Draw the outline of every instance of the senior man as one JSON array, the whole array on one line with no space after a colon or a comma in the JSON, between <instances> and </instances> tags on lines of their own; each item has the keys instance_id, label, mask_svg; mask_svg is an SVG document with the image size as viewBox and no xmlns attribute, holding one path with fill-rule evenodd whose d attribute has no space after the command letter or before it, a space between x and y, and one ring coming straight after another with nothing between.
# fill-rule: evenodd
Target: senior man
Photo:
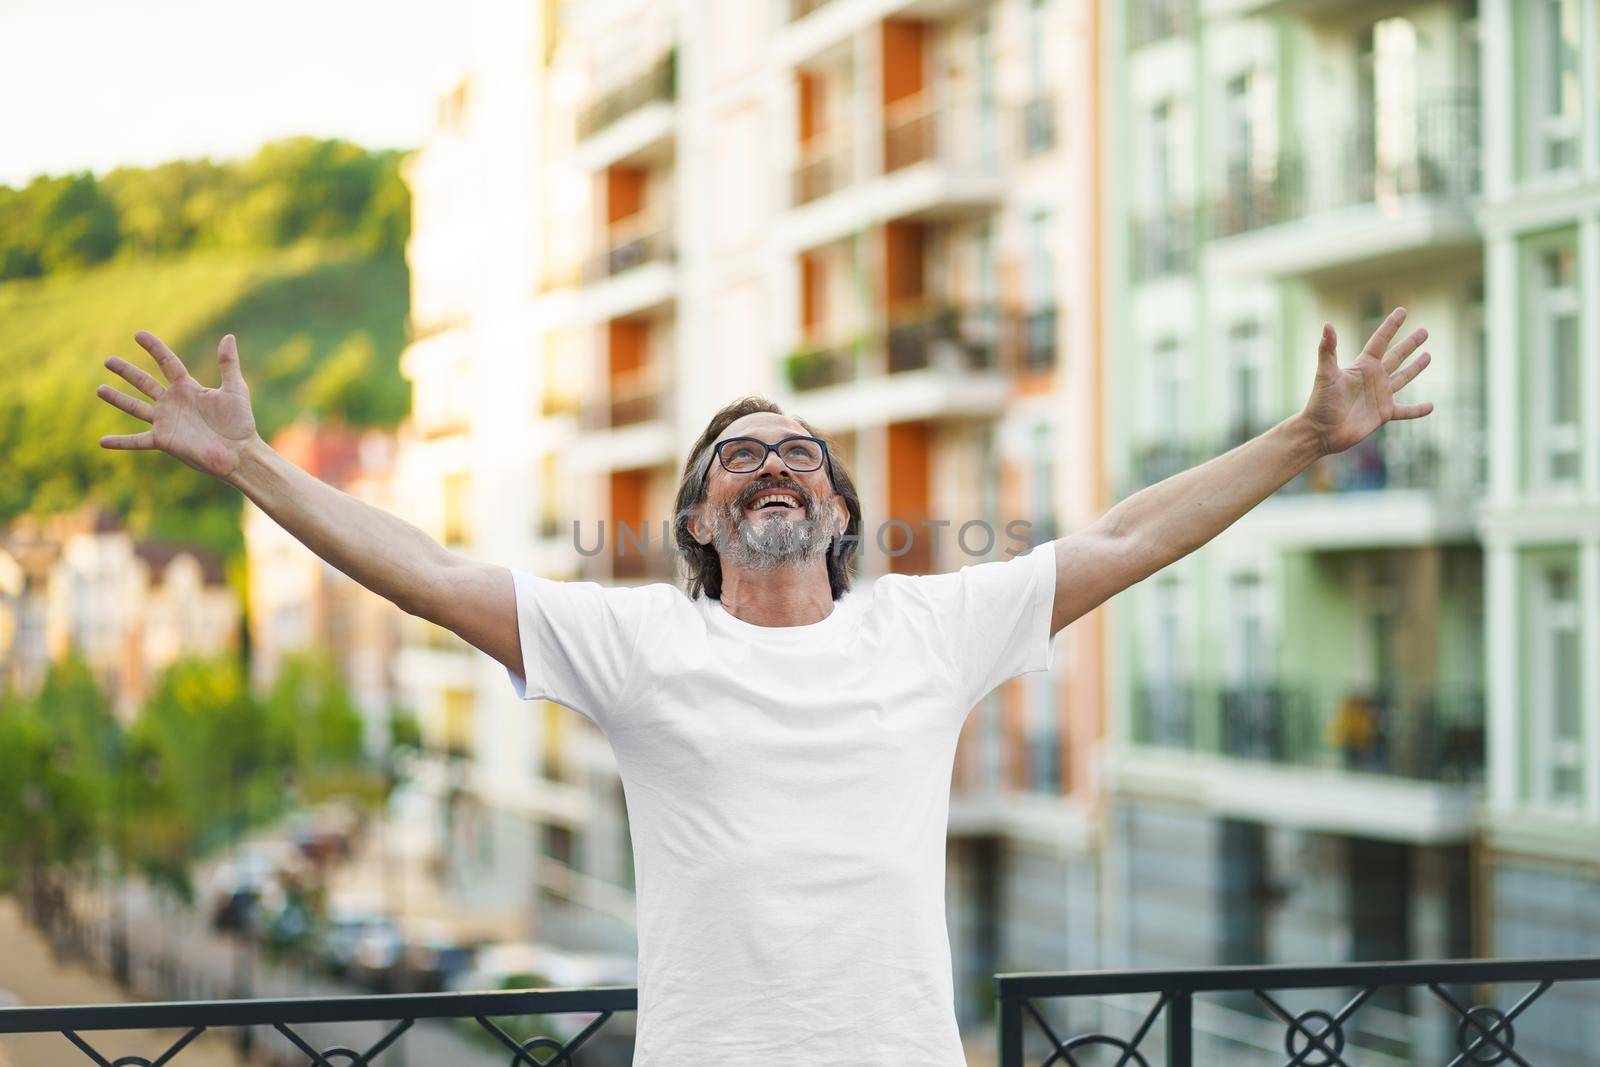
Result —
<instances>
[{"instance_id":1,"label":"senior man","mask_svg":"<svg viewBox=\"0 0 1600 1067\"><path fill-rule=\"evenodd\" d=\"M220 388L203 388L159 338L136 334L166 378L166 384L114 355L105 362L146 399L101 385L98 395L152 428L100 440L105 448L159 450L233 485L323 559L407 612L448 628L504 665L520 698L553 700L590 718L613 745L629 813L636 867L639 971L635 1067L864 1067L960 1067L965 1062L955 1017L944 907L944 855L950 780L958 735L969 710L1007 679L1051 666L1053 636L1079 616L1204 544L1320 457L1348 449L1390 420L1424 417L1431 403L1398 404L1393 397L1428 364L1421 329L1394 343L1405 313L1397 307L1349 366L1340 367L1332 327L1324 325L1311 395L1303 409L1254 439L1126 498L1085 529L1012 556L933 575L883 575L862 592L850 587L863 516L850 474L812 427L760 398L743 398L717 412L686 456L674 530L686 582L614 587L558 580L453 555L416 527L321 482L277 455L258 437L233 335L219 343Z\"/></svg>"}]
</instances>

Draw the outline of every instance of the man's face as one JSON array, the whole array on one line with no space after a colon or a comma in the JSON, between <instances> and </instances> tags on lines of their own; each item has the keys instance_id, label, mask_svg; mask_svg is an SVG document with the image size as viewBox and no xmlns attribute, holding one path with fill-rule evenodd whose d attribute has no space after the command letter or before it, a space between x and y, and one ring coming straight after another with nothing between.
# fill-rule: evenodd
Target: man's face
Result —
<instances>
[{"instance_id":1,"label":"man's face","mask_svg":"<svg viewBox=\"0 0 1600 1067\"><path fill-rule=\"evenodd\" d=\"M753 569L765 569L814 559L826 551L833 537L843 532L849 515L843 501L832 489L826 464L812 472L792 471L776 452L768 451L760 467L749 473L731 473L713 456L708 481L705 520L694 522L694 534L701 543L713 543L723 562ZM774 444L792 435L807 435L807 431L791 417L761 411L734 421L718 436L717 443L743 436Z\"/></svg>"}]
</instances>

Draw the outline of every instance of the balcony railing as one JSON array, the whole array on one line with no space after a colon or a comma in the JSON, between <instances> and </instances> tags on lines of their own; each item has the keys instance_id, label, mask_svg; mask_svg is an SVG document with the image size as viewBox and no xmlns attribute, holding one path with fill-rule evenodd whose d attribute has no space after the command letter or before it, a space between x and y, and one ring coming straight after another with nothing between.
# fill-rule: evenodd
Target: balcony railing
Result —
<instances>
[{"instance_id":1,"label":"balcony railing","mask_svg":"<svg viewBox=\"0 0 1600 1067\"><path fill-rule=\"evenodd\" d=\"M1483 421L1475 400L1444 397L1435 411L1423 419L1391 421L1346 451L1321 458L1282 487L1278 494L1348 493L1393 490L1433 491L1454 498L1480 495L1486 483L1487 463ZM1271 423L1254 423L1233 429L1218 438L1189 435L1144 440L1133 444L1126 495L1200 464L1271 428Z\"/></svg>"},{"instance_id":2,"label":"balcony railing","mask_svg":"<svg viewBox=\"0 0 1600 1067\"><path fill-rule=\"evenodd\" d=\"M883 171L888 174L923 162L936 162L982 173L996 173L1003 159L1014 157L1011 128L1003 126L1001 119L1011 110L994 103L937 101L932 93L924 91L885 106L883 133Z\"/></svg>"},{"instance_id":3,"label":"balcony railing","mask_svg":"<svg viewBox=\"0 0 1600 1067\"><path fill-rule=\"evenodd\" d=\"M613 226L606 235L606 248L587 262L585 269L585 281L591 283L608 278L649 263L670 262L676 255L671 233L655 219L646 221L626 220Z\"/></svg>"},{"instance_id":4,"label":"balcony railing","mask_svg":"<svg viewBox=\"0 0 1600 1067\"><path fill-rule=\"evenodd\" d=\"M614 374L609 378L606 394L583 406L581 424L584 430L599 430L634 425L662 418L666 393L666 375L661 368L652 363L638 369Z\"/></svg>"},{"instance_id":5,"label":"balcony railing","mask_svg":"<svg viewBox=\"0 0 1600 1067\"><path fill-rule=\"evenodd\" d=\"M646 71L625 84L602 96L578 115L577 134L580 140L588 139L620 119L652 103L674 100L676 93L676 50L669 50Z\"/></svg>"},{"instance_id":6,"label":"balcony railing","mask_svg":"<svg viewBox=\"0 0 1600 1067\"><path fill-rule=\"evenodd\" d=\"M1135 685L1132 726L1134 743L1285 765L1364 772L1424 781L1475 782L1482 778L1485 749L1485 697L1481 687L1461 686L1403 690L1287 683L1275 680L1246 685L1201 686L1185 681L1146 681Z\"/></svg>"},{"instance_id":7,"label":"balcony railing","mask_svg":"<svg viewBox=\"0 0 1600 1067\"><path fill-rule=\"evenodd\" d=\"M1189 271L1194 267L1196 214L1192 209L1175 207L1170 210L1135 219L1131 225L1130 244L1131 269L1135 280L1142 281Z\"/></svg>"},{"instance_id":8,"label":"balcony railing","mask_svg":"<svg viewBox=\"0 0 1600 1067\"><path fill-rule=\"evenodd\" d=\"M854 146L847 132L842 127L815 136L801 146L800 160L791 174L791 203L798 206L821 198L842 189L850 183L853 168Z\"/></svg>"},{"instance_id":9,"label":"balcony railing","mask_svg":"<svg viewBox=\"0 0 1600 1067\"><path fill-rule=\"evenodd\" d=\"M1422 198L1463 205L1480 191L1479 108L1475 91L1453 91L1420 105L1411 121L1395 119L1392 131L1369 120L1343 133L1322 129L1308 130L1264 172L1242 164L1230 166L1226 191L1218 201L1212 224L1214 235L1225 237L1359 205Z\"/></svg>"},{"instance_id":10,"label":"balcony railing","mask_svg":"<svg viewBox=\"0 0 1600 1067\"><path fill-rule=\"evenodd\" d=\"M1420 1056L1440 1055L1452 1065L1589 1062L1576 1020L1559 1032L1561 1007L1573 1011L1570 997L1551 996L1548 1011L1523 1018L1556 984L1600 981L1600 958L1537 959L1338 964L1322 966L1256 966L1163 971L1116 971L997 974L999 1067L1094 1062L1192 1067L1199 1065L1348 1065L1373 1062L1373 1044L1386 1063L1435 1063ZM1431 1022L1444 1050L1415 1048L1419 1041L1380 1022L1375 1040L1369 1039L1362 1025L1379 1012L1388 991L1410 993L1421 1023ZM1095 1029L1080 1031L1050 1025L1044 1013L1050 1000L1099 1009ZM1256 1027L1229 1026L1225 1036L1207 1023L1211 1018L1239 1017L1222 1003L1223 999L1247 993L1264 1011ZM1301 1003L1309 992L1325 995L1321 1006L1296 1010L1288 1006L1287 990ZM1107 1032L1101 1019L1121 1014L1129 1020L1124 1032ZM1497 1003L1487 987L1513 986ZM1127 1003L1132 995L1152 998L1148 1008Z\"/></svg>"},{"instance_id":11,"label":"balcony railing","mask_svg":"<svg viewBox=\"0 0 1600 1067\"><path fill-rule=\"evenodd\" d=\"M934 367L950 369L980 369L994 366L1000 338L1001 317L998 307L981 305L961 308L948 305L917 308L891 316L885 335L887 369L891 374Z\"/></svg>"},{"instance_id":12,"label":"balcony railing","mask_svg":"<svg viewBox=\"0 0 1600 1067\"><path fill-rule=\"evenodd\" d=\"M499 1049L495 1061L516 1063L571 1062L572 1054L593 1040L615 1013L637 1011L637 988L622 985L575 989L119 1004L101 1006L0 1008L0 1035L56 1033L78 1050L82 1058L56 1061L90 1064L182 1064L181 1051L204 1032L244 1031L252 1027L271 1028L309 1064L380 1064L397 1058L384 1054L409 1031L425 1041L435 1026L415 1027L420 1020L458 1020L481 1029ZM150 1059L117 1056L105 1034L111 1031L178 1030L164 1054ZM566 1041L543 1035L530 1038L512 1036L526 1017L589 1013L597 1016ZM378 1038L359 1051L342 1042L323 1046L311 1028L321 1032L329 1024L345 1024L348 1030L371 1032L370 1023L381 1023ZM454 1049L460 1043L436 1039L433 1046ZM241 1048L252 1044L247 1034L238 1033Z\"/></svg>"},{"instance_id":13,"label":"balcony railing","mask_svg":"<svg viewBox=\"0 0 1600 1067\"><path fill-rule=\"evenodd\" d=\"M995 974L999 1067L1104 1062L1192 1067L1196 1064L1345 1064L1369 1062L1374 1041L1386 1044L1384 1062L1420 1063L1417 1035L1431 1029L1423 1024L1402 1032L1374 1019L1391 989L1409 993L1418 1024L1430 1023L1452 1064L1587 1062L1579 1025L1561 1015L1574 1010L1573 996L1550 995L1545 1012L1529 1014L1559 984L1600 981L1600 957L1254 966L1169 970L1009 973ZM438 1034L437 1019L480 1028L502 1060L513 1064L587 1062L575 1053L607 1039L606 1025L616 1013L637 1011L636 987L599 987L515 991L116 1004L99 1006L0 1008L0 1036L55 1033L83 1064L183 1064L182 1051L204 1032L233 1033L246 1048L248 1028L269 1029L308 1064L382 1064L393 1060L396 1043ZM570 1014L596 1016L571 1037L521 1036L527 1018ZM174 1031L165 1053L151 1059L117 1055L115 1045L129 1032ZM1250 1029L1231 1025L1225 1035L1207 1023L1228 1010L1222 1001L1237 994L1249 995L1263 1010ZM1051 1025L1052 1001L1097 1008L1092 1030ZM1322 993L1321 1006L1291 1008L1290 991L1296 1004ZM323 1044L330 1027L342 1027L337 1043ZM1127 1017L1126 1028L1107 1028L1107 1018ZM352 1040L353 1032L372 1033L378 1023L375 1040Z\"/></svg>"},{"instance_id":14,"label":"balcony railing","mask_svg":"<svg viewBox=\"0 0 1600 1067\"><path fill-rule=\"evenodd\" d=\"M1134 0L1126 8L1129 20L1128 29L1130 46L1138 47L1186 32L1189 28L1189 5L1192 0Z\"/></svg>"}]
</instances>

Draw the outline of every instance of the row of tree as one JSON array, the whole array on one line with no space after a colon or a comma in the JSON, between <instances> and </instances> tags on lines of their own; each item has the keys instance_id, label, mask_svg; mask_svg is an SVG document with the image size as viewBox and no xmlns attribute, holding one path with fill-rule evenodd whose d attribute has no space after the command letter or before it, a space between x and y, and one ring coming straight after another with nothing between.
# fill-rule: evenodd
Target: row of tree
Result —
<instances>
[{"instance_id":1,"label":"row of tree","mask_svg":"<svg viewBox=\"0 0 1600 1067\"><path fill-rule=\"evenodd\" d=\"M136 872L190 899L192 864L248 827L283 814L296 799L353 791L375 800L384 779L363 755L361 720L336 668L326 657L306 655L289 660L265 698L252 695L237 657L180 660L163 673L141 713L126 727L113 715L101 690L83 660L71 655L54 664L36 696L0 695L0 892L104 874L108 864L119 874Z\"/></svg>"},{"instance_id":2,"label":"row of tree","mask_svg":"<svg viewBox=\"0 0 1600 1067\"><path fill-rule=\"evenodd\" d=\"M0 280L33 277L95 265L121 254L165 254L197 248L279 248L304 239L340 241L372 254L401 251L410 229L409 194L398 172L402 152L369 150L342 140L299 137L268 143L250 158L236 161L182 160L147 168L121 167L98 179L89 171L63 176L39 176L20 189L0 185Z\"/></svg>"}]
</instances>

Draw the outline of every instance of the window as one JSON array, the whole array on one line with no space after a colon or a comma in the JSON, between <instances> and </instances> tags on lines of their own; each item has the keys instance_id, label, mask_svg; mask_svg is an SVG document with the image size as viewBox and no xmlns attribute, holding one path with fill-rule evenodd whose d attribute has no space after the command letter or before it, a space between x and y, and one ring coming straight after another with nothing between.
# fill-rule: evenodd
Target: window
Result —
<instances>
[{"instance_id":1,"label":"window","mask_svg":"<svg viewBox=\"0 0 1600 1067\"><path fill-rule=\"evenodd\" d=\"M1034 461L1031 473L1033 490L1030 496L1036 503L1030 533L1035 544L1054 539L1058 534L1055 513L1054 482L1054 462L1055 450L1052 444L1052 429L1049 423L1039 423L1033 427L1032 435L1034 439L1033 449Z\"/></svg>"},{"instance_id":2,"label":"window","mask_svg":"<svg viewBox=\"0 0 1600 1067\"><path fill-rule=\"evenodd\" d=\"M457 472L443 476L443 539L446 546L457 546L471 541L470 504L470 475L466 472Z\"/></svg>"},{"instance_id":3,"label":"window","mask_svg":"<svg viewBox=\"0 0 1600 1067\"><path fill-rule=\"evenodd\" d=\"M1549 807L1579 804L1583 795L1583 773L1580 619L1575 566L1566 561L1537 568L1533 604L1536 613L1530 677L1533 699L1533 727L1535 732L1531 752L1533 801Z\"/></svg>"},{"instance_id":4,"label":"window","mask_svg":"<svg viewBox=\"0 0 1600 1067\"><path fill-rule=\"evenodd\" d=\"M473 692L465 689L449 688L444 691L444 748L448 755L465 758L473 756L475 750L475 702Z\"/></svg>"},{"instance_id":5,"label":"window","mask_svg":"<svg viewBox=\"0 0 1600 1067\"><path fill-rule=\"evenodd\" d=\"M1276 142L1274 122L1273 80L1270 73L1262 70L1249 70L1230 80L1224 88L1223 138L1226 167L1230 184L1241 182L1253 184L1270 178L1275 168Z\"/></svg>"},{"instance_id":6,"label":"window","mask_svg":"<svg viewBox=\"0 0 1600 1067\"><path fill-rule=\"evenodd\" d=\"M1417 32L1409 19L1392 16L1375 22L1363 39L1360 57L1359 86L1362 120L1357 132L1362 154L1371 170L1355 172L1357 187L1346 191L1355 199L1391 197L1417 191L1406 183L1415 183L1418 158L1417 133Z\"/></svg>"},{"instance_id":7,"label":"window","mask_svg":"<svg viewBox=\"0 0 1600 1067\"><path fill-rule=\"evenodd\" d=\"M1530 18L1522 43L1525 77L1519 80L1525 86L1528 136L1526 168L1531 174L1571 169L1577 164L1580 105L1580 0L1526 0Z\"/></svg>"},{"instance_id":8,"label":"window","mask_svg":"<svg viewBox=\"0 0 1600 1067\"><path fill-rule=\"evenodd\" d=\"M1265 588L1260 576L1252 571L1234 575L1229 582L1229 623L1227 668L1230 682L1235 687L1249 689L1260 685L1268 680L1271 670L1271 651L1268 644Z\"/></svg>"},{"instance_id":9,"label":"window","mask_svg":"<svg viewBox=\"0 0 1600 1067\"><path fill-rule=\"evenodd\" d=\"M1058 792L1061 784L1060 763L1060 742L1057 725L1056 679L1052 673L1044 672L1037 676L1029 705L1033 716L1027 744L1030 752L1029 787L1036 792Z\"/></svg>"},{"instance_id":10,"label":"window","mask_svg":"<svg viewBox=\"0 0 1600 1067\"><path fill-rule=\"evenodd\" d=\"M1037 210L1028 217L1028 267L1026 279L1029 308L1039 308L1053 303L1054 273L1050 234L1053 218L1048 210Z\"/></svg>"},{"instance_id":11,"label":"window","mask_svg":"<svg viewBox=\"0 0 1600 1067\"><path fill-rule=\"evenodd\" d=\"M1580 475L1580 407L1579 316L1576 253L1571 243L1563 247L1536 250L1533 266L1531 406L1529 422L1534 485L1545 489L1575 485Z\"/></svg>"},{"instance_id":12,"label":"window","mask_svg":"<svg viewBox=\"0 0 1600 1067\"><path fill-rule=\"evenodd\" d=\"M1228 409L1230 445L1240 443L1256 435L1266 424L1263 399L1264 359L1261 333L1258 323L1252 319L1235 322L1228 330L1227 347L1229 371Z\"/></svg>"},{"instance_id":13,"label":"window","mask_svg":"<svg viewBox=\"0 0 1600 1067\"><path fill-rule=\"evenodd\" d=\"M1185 370L1182 350L1176 337L1169 335L1157 340L1152 354L1149 420L1149 435L1152 440L1176 443L1183 439L1183 420L1182 413L1185 388Z\"/></svg>"}]
</instances>

